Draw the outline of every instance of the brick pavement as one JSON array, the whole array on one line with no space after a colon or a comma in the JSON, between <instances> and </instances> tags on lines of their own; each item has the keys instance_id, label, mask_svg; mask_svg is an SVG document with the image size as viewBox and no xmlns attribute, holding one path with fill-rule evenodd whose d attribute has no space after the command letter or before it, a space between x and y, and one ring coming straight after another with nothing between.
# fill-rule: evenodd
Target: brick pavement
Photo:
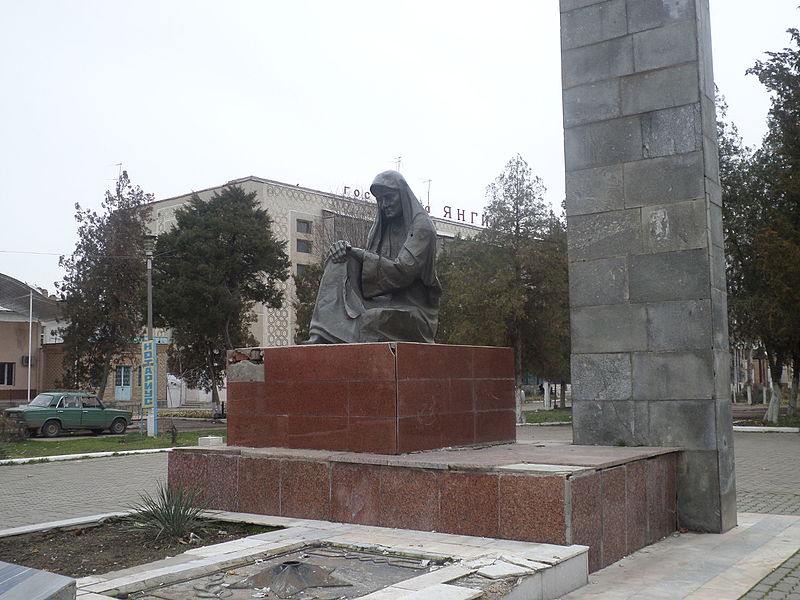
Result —
<instances>
[{"instance_id":1,"label":"brick pavement","mask_svg":"<svg viewBox=\"0 0 800 600\"><path fill-rule=\"evenodd\" d=\"M734 446L736 466L737 498L737 512L751 512L771 514L800 515L800 470L796 462L800 453L800 435L791 433L758 433L734 432ZM518 428L518 441L571 440L571 426L526 426Z\"/></svg>"},{"instance_id":2,"label":"brick pavement","mask_svg":"<svg viewBox=\"0 0 800 600\"><path fill-rule=\"evenodd\" d=\"M146 491L152 494L157 488L157 483L166 481L167 453L156 453L69 461L0 466L0 529L4 529L123 510L129 505L138 501L140 492Z\"/></svg>"},{"instance_id":3,"label":"brick pavement","mask_svg":"<svg viewBox=\"0 0 800 600\"><path fill-rule=\"evenodd\" d=\"M734 432L734 448L736 460L737 508L738 512L752 512L776 514L800 515L800 470L797 466L797 459L800 454L800 435L791 433L754 433Z\"/></svg>"},{"instance_id":4,"label":"brick pavement","mask_svg":"<svg viewBox=\"0 0 800 600\"><path fill-rule=\"evenodd\" d=\"M3 509L0 519L0 529L9 528L121 510L138 500L141 491L155 492L158 482L166 479L167 454L159 453L61 462L0 466L0 505ZM739 511L800 515L800 471L794 462L800 449L800 436L794 434L736 433L734 435ZM793 556L744 596L743 600L800 600L800 553ZM518 440L523 441L558 440L567 441L571 439L571 428L567 426L533 427L518 428Z\"/></svg>"},{"instance_id":5,"label":"brick pavement","mask_svg":"<svg viewBox=\"0 0 800 600\"><path fill-rule=\"evenodd\" d=\"M755 586L749 592L742 596L739 600L800 600L800 550Z\"/></svg>"}]
</instances>

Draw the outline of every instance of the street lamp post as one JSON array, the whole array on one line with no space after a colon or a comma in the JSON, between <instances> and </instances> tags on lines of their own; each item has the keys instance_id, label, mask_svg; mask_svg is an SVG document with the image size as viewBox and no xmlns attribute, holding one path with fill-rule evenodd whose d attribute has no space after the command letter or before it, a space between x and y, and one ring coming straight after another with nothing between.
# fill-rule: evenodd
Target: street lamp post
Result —
<instances>
[{"instance_id":1,"label":"street lamp post","mask_svg":"<svg viewBox=\"0 0 800 600\"><path fill-rule=\"evenodd\" d=\"M155 235L146 235L144 242L145 253L147 261L147 339L152 339L153 335L152 301L152 262L156 237Z\"/></svg>"},{"instance_id":2,"label":"street lamp post","mask_svg":"<svg viewBox=\"0 0 800 600\"><path fill-rule=\"evenodd\" d=\"M156 238L156 235L146 235L144 239L144 246L147 263L147 341L150 345L150 349L152 360L150 364L151 374L153 378L152 395L152 408L147 408L147 427L148 435L156 437L158 433L157 416L157 388L155 379L156 375L155 360L157 347L153 339L152 281L152 261ZM144 363L143 368L147 368L148 363ZM146 357L146 349L142 354ZM142 381L145 386L147 381Z\"/></svg>"}]
</instances>

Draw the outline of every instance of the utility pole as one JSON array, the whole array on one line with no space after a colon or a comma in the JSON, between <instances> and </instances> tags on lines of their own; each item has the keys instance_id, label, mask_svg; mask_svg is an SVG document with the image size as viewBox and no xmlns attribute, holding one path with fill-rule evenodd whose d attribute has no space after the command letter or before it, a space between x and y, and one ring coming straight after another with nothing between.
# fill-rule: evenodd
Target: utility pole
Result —
<instances>
[{"instance_id":1,"label":"utility pole","mask_svg":"<svg viewBox=\"0 0 800 600\"><path fill-rule=\"evenodd\" d=\"M33 290L32 287L29 291L29 309L28 332L28 354L27 377L27 403L30 403L31 399L31 375L33 363L32 348L32 320L33 298Z\"/></svg>"},{"instance_id":2,"label":"utility pole","mask_svg":"<svg viewBox=\"0 0 800 600\"><path fill-rule=\"evenodd\" d=\"M422 182L427 184L427 197L426 204L428 207L429 212L430 210L430 185L432 180L431 179L427 179Z\"/></svg>"},{"instance_id":3,"label":"utility pole","mask_svg":"<svg viewBox=\"0 0 800 600\"><path fill-rule=\"evenodd\" d=\"M152 279L152 262L156 236L152 235L146 235L144 241L145 254L147 262L147 329L146 338L142 348L142 384L143 396L142 403L143 409L147 411L147 431L149 436L154 437L158 436L157 409L157 346L153 338Z\"/></svg>"}]
</instances>

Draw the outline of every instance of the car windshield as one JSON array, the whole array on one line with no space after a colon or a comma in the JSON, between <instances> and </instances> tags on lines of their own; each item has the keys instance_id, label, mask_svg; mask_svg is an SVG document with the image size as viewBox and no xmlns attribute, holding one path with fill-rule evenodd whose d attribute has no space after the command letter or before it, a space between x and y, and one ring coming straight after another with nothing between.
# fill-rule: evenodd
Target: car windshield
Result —
<instances>
[{"instance_id":1,"label":"car windshield","mask_svg":"<svg viewBox=\"0 0 800 600\"><path fill-rule=\"evenodd\" d=\"M29 406L45 407L49 407L53 398L51 395L43 394L38 394L34 399L30 401Z\"/></svg>"}]
</instances>

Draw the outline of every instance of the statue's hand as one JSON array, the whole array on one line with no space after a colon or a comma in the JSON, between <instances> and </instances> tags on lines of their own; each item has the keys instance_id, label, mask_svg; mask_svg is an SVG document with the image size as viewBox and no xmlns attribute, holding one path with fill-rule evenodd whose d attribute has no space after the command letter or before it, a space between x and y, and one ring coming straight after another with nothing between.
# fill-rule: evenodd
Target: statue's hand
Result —
<instances>
[{"instance_id":1,"label":"statue's hand","mask_svg":"<svg viewBox=\"0 0 800 600\"><path fill-rule=\"evenodd\" d=\"M338 240L331 245L328 252L328 257L335 263L342 263L346 261L347 255L351 248L351 244L343 240Z\"/></svg>"}]
</instances>

